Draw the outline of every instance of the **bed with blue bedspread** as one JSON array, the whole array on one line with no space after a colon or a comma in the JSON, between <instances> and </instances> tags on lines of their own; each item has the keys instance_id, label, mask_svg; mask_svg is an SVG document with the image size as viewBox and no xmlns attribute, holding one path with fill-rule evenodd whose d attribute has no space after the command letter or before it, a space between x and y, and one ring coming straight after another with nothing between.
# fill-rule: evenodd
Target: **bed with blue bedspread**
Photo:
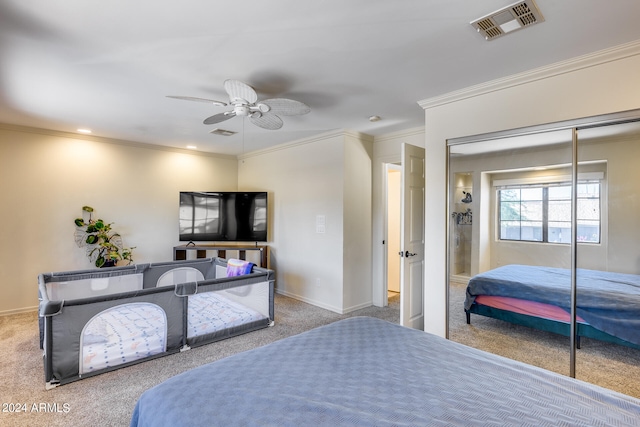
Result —
<instances>
[{"instance_id":1,"label":"bed with blue bedspread","mask_svg":"<svg viewBox=\"0 0 640 427\"><path fill-rule=\"evenodd\" d=\"M474 313L565 335L569 334L569 314L571 310L571 273L569 269L522 265L506 265L474 276L468 283L464 308L467 315L467 323L470 323L470 314ZM640 275L581 269L577 269L576 276L577 295L576 300L577 329L578 337L584 336L640 349Z\"/></svg>"},{"instance_id":2,"label":"bed with blue bedspread","mask_svg":"<svg viewBox=\"0 0 640 427\"><path fill-rule=\"evenodd\" d=\"M640 400L529 365L475 349L423 332L369 317L354 317L337 322L199 367L174 377L144 392L134 407L131 427L162 426L393 426L494 425L498 426L599 425L636 426L640 417Z\"/></svg>"}]
</instances>

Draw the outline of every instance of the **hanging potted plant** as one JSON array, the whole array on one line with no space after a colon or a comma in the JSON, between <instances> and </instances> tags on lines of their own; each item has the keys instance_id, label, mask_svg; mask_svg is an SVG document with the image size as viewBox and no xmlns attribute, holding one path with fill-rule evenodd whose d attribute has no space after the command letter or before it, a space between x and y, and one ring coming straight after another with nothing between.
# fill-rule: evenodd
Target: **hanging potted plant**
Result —
<instances>
[{"instance_id":1,"label":"hanging potted plant","mask_svg":"<svg viewBox=\"0 0 640 427\"><path fill-rule=\"evenodd\" d=\"M134 247L124 248L121 235L112 230L112 223L107 223L101 219L92 220L93 207L85 206L81 209L88 214L88 220L81 218L75 219L76 229L74 235L76 244L80 247L86 248L86 253L90 261L98 268L114 266L120 260L128 261L127 265L133 262L132 254Z\"/></svg>"}]
</instances>

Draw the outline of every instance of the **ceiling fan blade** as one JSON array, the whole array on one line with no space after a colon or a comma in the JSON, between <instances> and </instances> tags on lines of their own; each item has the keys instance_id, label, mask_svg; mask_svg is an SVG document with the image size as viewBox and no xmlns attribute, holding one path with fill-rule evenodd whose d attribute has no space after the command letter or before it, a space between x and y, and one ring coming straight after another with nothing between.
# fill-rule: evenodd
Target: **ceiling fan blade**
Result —
<instances>
[{"instance_id":1,"label":"ceiling fan blade","mask_svg":"<svg viewBox=\"0 0 640 427\"><path fill-rule=\"evenodd\" d=\"M283 125L283 121L278 116L274 114L267 113L265 114L255 114L250 116L250 119L253 124L262 128L270 130L275 130L280 129Z\"/></svg>"},{"instance_id":2,"label":"ceiling fan blade","mask_svg":"<svg viewBox=\"0 0 640 427\"><path fill-rule=\"evenodd\" d=\"M283 98L272 98L261 102L270 107L270 112L286 116L301 115L306 114L310 112L310 107L303 103L295 100Z\"/></svg>"},{"instance_id":3,"label":"ceiling fan blade","mask_svg":"<svg viewBox=\"0 0 640 427\"><path fill-rule=\"evenodd\" d=\"M201 102L206 103L207 103L219 106L226 106L227 104L223 102L215 100L206 99L202 98L185 96L166 96L169 98L184 100Z\"/></svg>"},{"instance_id":4,"label":"ceiling fan blade","mask_svg":"<svg viewBox=\"0 0 640 427\"><path fill-rule=\"evenodd\" d=\"M209 117L202 122L207 125L219 123L227 120L236 116L235 112L231 111L227 112L219 113Z\"/></svg>"},{"instance_id":5,"label":"ceiling fan blade","mask_svg":"<svg viewBox=\"0 0 640 427\"><path fill-rule=\"evenodd\" d=\"M254 89L250 86L238 80L229 79L224 81L224 89L229 95L232 104L236 100L242 100L246 101L250 104L256 103L257 99L257 94Z\"/></svg>"}]
</instances>

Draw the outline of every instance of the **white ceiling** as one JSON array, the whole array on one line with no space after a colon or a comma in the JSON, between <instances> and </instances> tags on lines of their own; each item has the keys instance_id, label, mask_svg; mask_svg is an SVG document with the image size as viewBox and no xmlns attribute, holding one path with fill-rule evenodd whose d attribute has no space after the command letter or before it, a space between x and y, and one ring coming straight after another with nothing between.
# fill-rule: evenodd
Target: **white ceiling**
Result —
<instances>
[{"instance_id":1,"label":"white ceiling","mask_svg":"<svg viewBox=\"0 0 640 427\"><path fill-rule=\"evenodd\" d=\"M310 2L297 0L249 0L232 2L211 0L0 0L0 122L71 132L80 127L90 128L96 136L182 148L193 143L202 151L236 155L336 129L379 135L424 125L424 114L417 102L464 88L640 39L640 0L535 0L546 21L489 42L484 40L468 23L514 2L509 0L330 0ZM226 110L222 107L167 98L171 94L227 101L222 82L235 78L254 86L260 98L285 97L302 101L311 107L311 114L285 118L282 130L263 130L238 117L210 127L201 123L207 117ZM208 134L215 126L240 133L229 137ZM366 118L378 114L383 120L372 123Z\"/></svg>"}]
</instances>

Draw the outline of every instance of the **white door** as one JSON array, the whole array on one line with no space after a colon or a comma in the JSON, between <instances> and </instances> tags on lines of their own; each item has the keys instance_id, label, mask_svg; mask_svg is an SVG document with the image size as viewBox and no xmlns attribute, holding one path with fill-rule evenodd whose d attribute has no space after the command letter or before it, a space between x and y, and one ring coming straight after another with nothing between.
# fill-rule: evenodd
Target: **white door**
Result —
<instances>
[{"instance_id":1,"label":"white door","mask_svg":"<svg viewBox=\"0 0 640 427\"><path fill-rule=\"evenodd\" d=\"M401 325L422 330L424 329L423 291L424 253L425 162L425 149L408 144L402 144L402 223L400 251L400 319Z\"/></svg>"}]
</instances>

